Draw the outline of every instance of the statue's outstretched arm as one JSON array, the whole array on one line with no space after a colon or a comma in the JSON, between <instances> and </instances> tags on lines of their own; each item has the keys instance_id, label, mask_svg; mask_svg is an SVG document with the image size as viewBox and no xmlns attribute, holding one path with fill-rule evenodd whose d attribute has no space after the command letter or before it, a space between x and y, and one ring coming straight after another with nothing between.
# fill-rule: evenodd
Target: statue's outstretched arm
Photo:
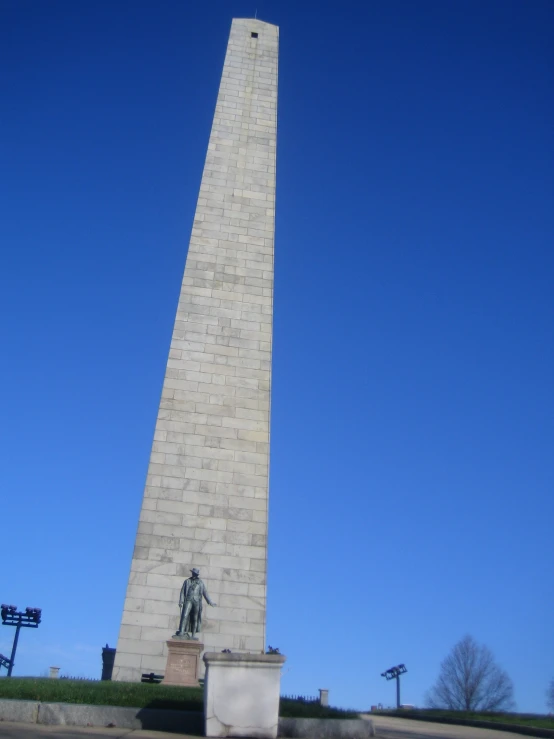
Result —
<instances>
[{"instance_id":1,"label":"statue's outstretched arm","mask_svg":"<svg viewBox=\"0 0 554 739\"><path fill-rule=\"evenodd\" d=\"M215 607L216 605L216 603L212 602L208 594L205 585L203 587L203 595L209 605Z\"/></svg>"}]
</instances>

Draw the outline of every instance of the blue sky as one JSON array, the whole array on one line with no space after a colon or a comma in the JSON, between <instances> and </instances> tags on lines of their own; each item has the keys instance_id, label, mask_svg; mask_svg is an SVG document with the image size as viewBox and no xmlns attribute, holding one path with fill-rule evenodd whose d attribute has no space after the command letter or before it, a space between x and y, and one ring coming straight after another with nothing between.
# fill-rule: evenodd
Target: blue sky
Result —
<instances>
[{"instance_id":1,"label":"blue sky","mask_svg":"<svg viewBox=\"0 0 554 739\"><path fill-rule=\"evenodd\" d=\"M328 687L332 704L361 708L394 702L394 686L379 676L390 665L406 663L402 700L420 705L449 649L467 632L489 647L514 682L518 710L546 711L544 692L554 674L553 589L553 366L553 36L554 6L547 0L400 0L349 2L121 0L0 0L1 213L0 217L2 342L0 389L2 476L2 602L44 608L40 629L22 632L15 674L43 674L54 664L70 675L99 677L101 646L115 646L174 315L231 18L254 15L281 26L268 612L268 642L287 655L282 692L311 694ZM0 652L9 654L14 629L1 627Z\"/></svg>"}]
</instances>

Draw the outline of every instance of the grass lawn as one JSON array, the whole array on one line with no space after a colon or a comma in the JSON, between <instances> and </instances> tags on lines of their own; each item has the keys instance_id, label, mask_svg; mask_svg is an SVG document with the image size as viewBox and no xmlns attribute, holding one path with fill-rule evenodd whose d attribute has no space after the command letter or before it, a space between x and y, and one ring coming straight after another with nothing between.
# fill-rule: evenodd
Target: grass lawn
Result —
<instances>
[{"instance_id":1,"label":"grass lawn","mask_svg":"<svg viewBox=\"0 0 554 739\"><path fill-rule=\"evenodd\" d=\"M417 709L413 710L385 711L377 712L388 715L413 719L440 721L444 719L447 722L454 722L458 720L470 720L495 722L539 728L554 729L554 717L550 716L533 714L484 712L480 713L431 709Z\"/></svg>"},{"instance_id":2,"label":"grass lawn","mask_svg":"<svg viewBox=\"0 0 554 739\"><path fill-rule=\"evenodd\" d=\"M0 698L81 704L160 708L191 711L203 711L203 688L190 688L167 686L156 684L40 678L6 678L0 678Z\"/></svg>"},{"instance_id":3,"label":"grass lawn","mask_svg":"<svg viewBox=\"0 0 554 739\"><path fill-rule=\"evenodd\" d=\"M300 699L280 698L279 717L304 718L339 718L346 719L359 717L359 712L352 710L321 706L318 701L308 701Z\"/></svg>"},{"instance_id":4,"label":"grass lawn","mask_svg":"<svg viewBox=\"0 0 554 739\"><path fill-rule=\"evenodd\" d=\"M184 688L154 684L41 678L11 678L0 678L0 698L95 705L107 705L193 711L203 711L203 688ZM358 712L320 706L318 702L285 698L280 700L280 716L300 718L358 718Z\"/></svg>"}]
</instances>

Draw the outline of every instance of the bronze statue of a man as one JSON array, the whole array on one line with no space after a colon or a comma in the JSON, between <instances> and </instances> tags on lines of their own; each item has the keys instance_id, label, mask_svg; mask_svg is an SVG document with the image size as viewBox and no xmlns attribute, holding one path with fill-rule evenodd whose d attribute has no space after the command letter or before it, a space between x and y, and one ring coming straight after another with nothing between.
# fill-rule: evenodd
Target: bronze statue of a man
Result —
<instances>
[{"instance_id":1,"label":"bronze statue of a man","mask_svg":"<svg viewBox=\"0 0 554 739\"><path fill-rule=\"evenodd\" d=\"M192 576L184 581L180 594L179 605L181 609L180 621L178 630L174 636L187 637L191 639L196 640L195 634L201 630L202 616L202 609L203 605L202 598L205 598L208 604L215 607L216 603L212 602L210 599L203 581L199 577L199 570L195 568L191 570Z\"/></svg>"}]
</instances>

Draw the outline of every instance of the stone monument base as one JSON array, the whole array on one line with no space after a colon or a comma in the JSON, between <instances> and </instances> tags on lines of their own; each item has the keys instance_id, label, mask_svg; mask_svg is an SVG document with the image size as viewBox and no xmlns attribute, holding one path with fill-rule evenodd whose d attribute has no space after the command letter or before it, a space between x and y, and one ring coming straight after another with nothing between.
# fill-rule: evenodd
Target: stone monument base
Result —
<instances>
[{"instance_id":1,"label":"stone monument base","mask_svg":"<svg viewBox=\"0 0 554 739\"><path fill-rule=\"evenodd\" d=\"M208 652L203 657L206 667L204 691L205 735L209 737L256 737L262 739L276 739L278 730L281 668L286 659L283 655L268 654L241 654Z\"/></svg>"},{"instance_id":2,"label":"stone monument base","mask_svg":"<svg viewBox=\"0 0 554 739\"><path fill-rule=\"evenodd\" d=\"M194 640L175 637L166 642L168 647L168 654L165 674L162 683L166 685L185 686L199 687L198 675L200 660L200 656L204 648L204 644Z\"/></svg>"}]
</instances>

